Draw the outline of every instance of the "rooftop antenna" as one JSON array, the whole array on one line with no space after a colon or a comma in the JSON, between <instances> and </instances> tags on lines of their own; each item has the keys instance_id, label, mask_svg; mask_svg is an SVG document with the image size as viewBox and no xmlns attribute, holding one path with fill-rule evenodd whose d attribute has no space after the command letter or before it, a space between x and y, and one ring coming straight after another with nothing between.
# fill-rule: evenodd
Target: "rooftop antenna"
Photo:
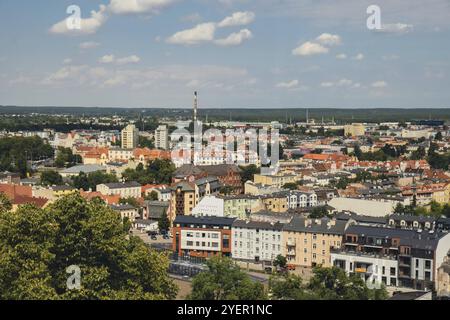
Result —
<instances>
[{"instance_id":1,"label":"rooftop antenna","mask_svg":"<svg viewBox=\"0 0 450 320\"><path fill-rule=\"evenodd\" d=\"M309 122L309 110L307 107L306 112L306 124L310 123Z\"/></svg>"}]
</instances>

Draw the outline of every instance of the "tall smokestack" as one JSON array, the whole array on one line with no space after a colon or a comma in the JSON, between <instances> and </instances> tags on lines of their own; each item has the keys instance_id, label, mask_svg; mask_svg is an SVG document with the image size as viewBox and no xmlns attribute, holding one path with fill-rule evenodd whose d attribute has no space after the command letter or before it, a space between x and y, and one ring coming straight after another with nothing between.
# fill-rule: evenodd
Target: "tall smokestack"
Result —
<instances>
[{"instance_id":1,"label":"tall smokestack","mask_svg":"<svg viewBox=\"0 0 450 320\"><path fill-rule=\"evenodd\" d=\"M198 100L198 95L196 90L194 93L194 110L193 119L195 123L197 120L197 116Z\"/></svg>"}]
</instances>

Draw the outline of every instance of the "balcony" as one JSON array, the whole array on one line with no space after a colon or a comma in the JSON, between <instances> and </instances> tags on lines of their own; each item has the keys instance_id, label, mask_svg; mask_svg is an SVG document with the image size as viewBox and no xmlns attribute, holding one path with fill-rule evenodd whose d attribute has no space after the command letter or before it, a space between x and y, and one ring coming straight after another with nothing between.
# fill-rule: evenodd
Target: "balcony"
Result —
<instances>
[{"instance_id":1,"label":"balcony","mask_svg":"<svg viewBox=\"0 0 450 320\"><path fill-rule=\"evenodd\" d=\"M296 246L296 241L291 239L288 239L287 242L287 246L294 247Z\"/></svg>"}]
</instances>

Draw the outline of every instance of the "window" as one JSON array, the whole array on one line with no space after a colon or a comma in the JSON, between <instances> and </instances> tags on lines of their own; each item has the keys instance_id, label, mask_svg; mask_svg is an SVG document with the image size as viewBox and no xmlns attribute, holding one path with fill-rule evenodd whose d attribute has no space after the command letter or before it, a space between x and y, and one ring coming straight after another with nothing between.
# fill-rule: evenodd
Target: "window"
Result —
<instances>
[{"instance_id":1,"label":"window","mask_svg":"<svg viewBox=\"0 0 450 320\"><path fill-rule=\"evenodd\" d=\"M382 269L382 273L384 276L385 272L385 266L383 266Z\"/></svg>"},{"instance_id":2,"label":"window","mask_svg":"<svg viewBox=\"0 0 450 320\"><path fill-rule=\"evenodd\" d=\"M396 268L395 267L391 267L390 270L390 274L391 276L395 276L396 272Z\"/></svg>"},{"instance_id":3,"label":"window","mask_svg":"<svg viewBox=\"0 0 450 320\"><path fill-rule=\"evenodd\" d=\"M187 246L193 246L193 241L187 241Z\"/></svg>"},{"instance_id":4,"label":"window","mask_svg":"<svg viewBox=\"0 0 450 320\"><path fill-rule=\"evenodd\" d=\"M419 259L415 259L415 267L418 268L419 266Z\"/></svg>"},{"instance_id":5,"label":"window","mask_svg":"<svg viewBox=\"0 0 450 320\"><path fill-rule=\"evenodd\" d=\"M431 279L431 272L427 271L425 273L425 280L426 280L430 281Z\"/></svg>"},{"instance_id":6,"label":"window","mask_svg":"<svg viewBox=\"0 0 450 320\"><path fill-rule=\"evenodd\" d=\"M425 269L431 269L431 260L425 260Z\"/></svg>"}]
</instances>

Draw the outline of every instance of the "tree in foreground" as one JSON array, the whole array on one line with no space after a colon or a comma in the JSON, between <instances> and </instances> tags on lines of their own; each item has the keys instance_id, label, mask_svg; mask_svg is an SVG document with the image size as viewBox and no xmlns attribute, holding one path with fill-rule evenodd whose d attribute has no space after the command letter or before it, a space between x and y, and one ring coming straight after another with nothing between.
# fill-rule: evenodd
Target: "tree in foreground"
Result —
<instances>
[{"instance_id":1,"label":"tree in foreground","mask_svg":"<svg viewBox=\"0 0 450 320\"><path fill-rule=\"evenodd\" d=\"M310 280L308 284L303 284L302 279L298 276L289 274L284 276L273 276L269 283L272 294L275 299L290 300L292 299L297 300L382 300L387 298L387 293L384 287L377 289L372 289L368 288L365 282L357 275L347 275L345 271L337 267L327 268L318 267L313 270L314 275Z\"/></svg>"},{"instance_id":2,"label":"tree in foreground","mask_svg":"<svg viewBox=\"0 0 450 320\"><path fill-rule=\"evenodd\" d=\"M189 298L193 300L262 300L267 298L264 287L261 283L251 280L249 276L237 266L236 266L230 258L214 257L207 261L207 266L208 270L200 273L194 277L192 284L192 292Z\"/></svg>"},{"instance_id":3,"label":"tree in foreground","mask_svg":"<svg viewBox=\"0 0 450 320\"><path fill-rule=\"evenodd\" d=\"M0 211L0 299L38 299L172 299L176 297L177 288L167 275L168 257L152 250L136 237L130 237L128 228L120 221L120 216L100 201L94 200L88 202L77 193L60 199L46 209L40 209L30 205L20 207L17 212ZM66 273L66 269L73 264L81 269L81 289L69 290L67 284L70 274Z\"/></svg>"}]
</instances>

